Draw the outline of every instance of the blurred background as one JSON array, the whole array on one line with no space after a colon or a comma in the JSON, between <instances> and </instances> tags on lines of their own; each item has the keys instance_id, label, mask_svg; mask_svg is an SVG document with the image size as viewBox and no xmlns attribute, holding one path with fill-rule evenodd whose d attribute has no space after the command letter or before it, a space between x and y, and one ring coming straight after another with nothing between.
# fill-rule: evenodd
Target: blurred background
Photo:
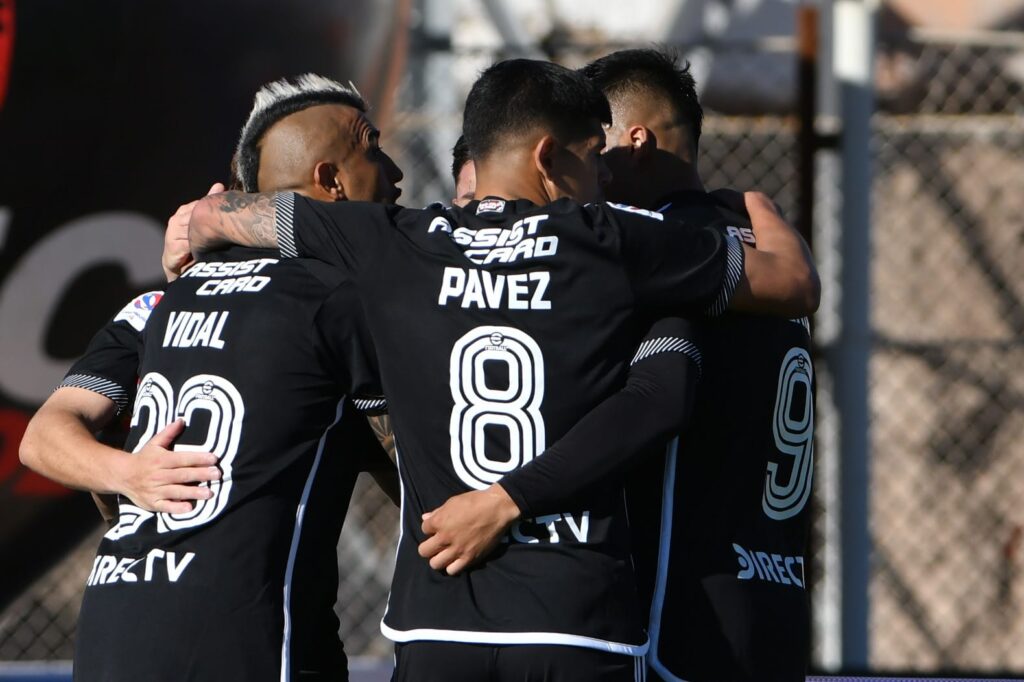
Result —
<instances>
[{"instance_id":1,"label":"blurred background","mask_svg":"<svg viewBox=\"0 0 1024 682\"><path fill-rule=\"evenodd\" d=\"M815 671L828 673L890 671L905 674L1024 674L1024 162L1024 0L630 0L335 0L71 3L54 0L0 0L0 662L0 671L71 658L78 605L101 530L88 496L63 489L21 468L16 450L26 423L97 329L138 292L159 287L162 225L178 205L203 194L212 182L227 179L229 158L257 87L269 80L311 71L356 83L371 104L386 147L405 172L403 201L416 206L453 196L449 152L459 133L463 100L477 73L496 59L529 55L575 66L615 49L659 43L679 47L691 62L707 115L701 146L701 170L708 187L756 188L771 194L812 240L826 295L814 327L819 382L812 581ZM391 650L378 628L392 568L397 512L370 484L360 482L339 548L341 635L357 667L389 662Z\"/></svg>"}]
</instances>

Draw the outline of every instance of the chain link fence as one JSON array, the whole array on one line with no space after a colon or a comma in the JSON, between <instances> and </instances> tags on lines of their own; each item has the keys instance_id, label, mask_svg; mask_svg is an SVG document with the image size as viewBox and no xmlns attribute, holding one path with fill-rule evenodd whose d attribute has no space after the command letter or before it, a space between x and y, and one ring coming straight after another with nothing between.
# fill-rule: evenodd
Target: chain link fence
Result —
<instances>
[{"instance_id":1,"label":"chain link fence","mask_svg":"<svg viewBox=\"0 0 1024 682\"><path fill-rule=\"evenodd\" d=\"M922 42L883 45L878 54L878 110L874 123L871 409L872 431L870 518L874 549L870 593L872 668L911 670L1024 670L1024 586L1021 581L1024 537L1024 345L1024 117L1024 45ZM456 114L433 114L423 104L430 91L454 90L461 102L459 72L468 87L474 73L498 54L448 54L450 68L431 69L427 60L413 59L386 134L386 146L405 171L403 201L412 206L451 197L450 153L462 120ZM339 547L341 633L349 655L390 657L391 645L378 633L394 559L398 510L367 480L359 481ZM773 196L789 216L796 216L797 122L774 106L758 114L748 102L742 116L709 109L702 141L701 171L708 187L759 188ZM0 616L0 659L70 658L75 617L97 538L90 540ZM823 520L814 531L812 573L819 581L828 566L823 561ZM560 61L575 66L604 51L590 48L562 52ZM818 485L819 518L828 520L832 502ZM728 63L759 59L758 52L743 48ZM828 443L819 443L819 460L836 456Z\"/></svg>"},{"instance_id":2,"label":"chain link fence","mask_svg":"<svg viewBox=\"0 0 1024 682\"><path fill-rule=\"evenodd\" d=\"M1023 42L1009 46L1005 37L996 44L923 43L884 46L880 62L897 76L882 93L874 128L875 173L873 213L871 412L873 418L870 503L874 556L870 598L872 661L878 667L915 670L960 669L987 671L1024 669L1024 586L1021 582L1024 479L1024 200Z\"/></svg>"}]
</instances>

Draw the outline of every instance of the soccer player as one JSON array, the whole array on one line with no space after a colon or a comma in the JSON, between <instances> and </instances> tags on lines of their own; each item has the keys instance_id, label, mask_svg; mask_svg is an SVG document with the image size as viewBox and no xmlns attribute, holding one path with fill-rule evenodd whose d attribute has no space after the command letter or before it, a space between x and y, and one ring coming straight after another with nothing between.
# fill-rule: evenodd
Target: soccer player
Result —
<instances>
[{"instance_id":1,"label":"soccer player","mask_svg":"<svg viewBox=\"0 0 1024 682\"><path fill-rule=\"evenodd\" d=\"M807 318L789 320L749 314L730 313L700 325L703 371L693 420L664 458L646 461L630 482L628 499L641 596L650 607L651 648L648 657L653 679L699 682L742 680L803 681L809 654L809 611L804 564L810 521L808 505L813 477L814 380ZM647 49L615 52L588 65L583 72L607 94L612 110L605 157L614 175L606 196L692 223L712 221L752 246L757 242L744 210L704 190L696 165L703 114L688 67L680 65L675 55Z\"/></svg>"},{"instance_id":2,"label":"soccer player","mask_svg":"<svg viewBox=\"0 0 1024 682\"><path fill-rule=\"evenodd\" d=\"M311 405L311 424L303 424L301 403L260 418L244 388L254 380L223 372L245 361L234 348L218 347L233 327L255 325L254 315L272 315L264 353L318 343L309 324L287 327L282 309L296 304L295 318L312 315L319 326L341 325L331 336L341 339L352 307L332 302L345 300L343 287L329 295L316 313L317 291L329 288L317 269L278 268L273 259L245 260L203 264L187 276L195 303L210 301L223 305L223 326L206 332L219 338L163 354L189 356L207 347L220 351L194 361L217 371L210 381L211 397L222 382L234 383L251 416L218 426L215 415L207 428L221 435L230 427L242 441L217 454L168 450L177 435L191 440L218 409L195 408L187 431L180 420L173 421L132 456L96 443L91 432L132 403L139 369L139 351L162 292L140 295L94 338L87 353L31 422L21 449L25 464L72 486L122 493L126 517L104 541L92 576L80 628L75 675L83 679L117 674L113 679L246 677L251 679L314 678L346 679L346 662L333 609L338 583L336 545L358 470L370 470L388 493L394 469L359 414L348 407L317 448L308 439L318 423L317 406L333 391L331 418L341 393L324 382L340 370L322 360L285 379L281 387L303 388L300 400ZM304 194L329 199L394 200L401 173L376 143L377 132L365 117L365 105L354 90L320 77L306 76L295 82L279 81L262 89L239 142L240 184L251 189L291 187ZM248 644L229 637L224 652L206 645L195 651L179 648L175 624L185 633L193 626L184 611L190 606L226 621L225 598L257 615L253 624L261 637ZM105 626L102 618L130 599L145 599L158 592L154 605L181 598L178 615L136 611L155 622L118 643L118 628ZM196 531L176 527L161 538L164 521L194 514L230 485L232 501ZM173 278L191 258L174 231L192 210L186 204L169 220L164 259L165 272ZM160 557L192 562L207 557L169 586L150 585ZM224 534L248 525L267 528L268 540L252 542L252 560L220 555L239 551L233 546L251 541ZM137 422L158 423L169 415L148 413L154 398L143 396L134 416L133 442L143 445ZM123 562L126 554L147 552L145 574ZM240 658L250 658L247 646L266 646L268 636L277 638L272 647L238 668ZM133 651L131 643L147 637L161 649L149 659L146 647ZM220 477L224 458L231 456L236 475ZM266 449L283 438L298 442L278 452ZM200 274L210 268L239 271L223 277ZM140 531L125 531L124 521L142 519ZM179 336L203 335L202 326L188 332L186 320ZM309 279L311 301L295 289ZM263 470L256 482L244 468ZM203 488L185 483L223 481ZM237 337L232 345L258 342ZM300 526L296 530L296 507L301 507ZM302 481L315 461L317 472ZM292 553L282 535L290 532ZM269 437L266 447L253 441ZM149 345L162 349L160 338Z\"/></svg>"},{"instance_id":3,"label":"soccer player","mask_svg":"<svg viewBox=\"0 0 1024 682\"><path fill-rule=\"evenodd\" d=\"M417 554L421 515L459 491L492 489L501 476L529 461L621 383L636 334L636 306L695 312L738 305L798 314L817 307L816 277L798 237L777 218L756 222L763 249L747 252L737 239L712 230L666 229L660 215L591 201L597 199L603 175L601 121L611 121L606 99L580 75L544 61L514 60L491 66L474 85L466 104L464 130L477 169L477 197L464 208L415 210L355 203L325 205L288 194L221 195L200 200L192 216L189 235L196 250L216 248L227 242L279 248L283 256L317 255L352 277L362 297L397 438L403 489L402 534L383 632L396 642L396 679L478 680L507 678L574 680L634 679L646 640L635 606L624 509L613 484L589 506L516 524L500 551L479 569L455 576L434 571Z\"/></svg>"},{"instance_id":4,"label":"soccer player","mask_svg":"<svg viewBox=\"0 0 1024 682\"><path fill-rule=\"evenodd\" d=\"M803 680L809 648L809 615L802 568L809 522L806 506L813 468L813 373L806 322L730 313L719 320L690 322L688 337L699 341L702 376L694 421L666 454L633 459L629 448L596 442L586 434L587 423L612 417L604 403L538 459L505 476L500 482L521 509L542 515L590 485L595 478L640 461L627 490L641 597L651 617L649 660L655 680ZM627 50L604 57L584 70L608 95L614 114L605 155L614 175L606 190L609 197L691 220L714 221L724 230L754 244L748 213L774 210L766 199L748 195L746 210L705 192L695 165L702 113L691 76L674 55L648 50ZM423 530L436 533L419 548L434 566L456 572L491 548L491 539L499 530L500 505L470 493L454 498L427 516ZM629 407L639 416L645 408L636 401Z\"/></svg>"}]
</instances>

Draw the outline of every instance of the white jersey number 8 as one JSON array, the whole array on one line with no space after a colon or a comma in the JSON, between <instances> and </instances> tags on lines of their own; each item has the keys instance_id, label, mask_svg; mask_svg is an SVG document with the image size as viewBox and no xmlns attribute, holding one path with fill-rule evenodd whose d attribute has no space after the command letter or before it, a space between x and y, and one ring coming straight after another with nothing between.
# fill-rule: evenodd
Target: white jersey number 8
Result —
<instances>
[{"instance_id":1,"label":"white jersey number 8","mask_svg":"<svg viewBox=\"0 0 1024 682\"><path fill-rule=\"evenodd\" d=\"M813 447L814 419L812 384L812 366L809 354L803 348L793 347L787 353L781 366L773 419L773 433L776 446L780 452L793 458L791 473L784 483L779 482L779 463L768 462L762 506L766 515L775 520L785 520L800 513L808 501L812 485L814 452Z\"/></svg>"},{"instance_id":2,"label":"white jersey number 8","mask_svg":"<svg viewBox=\"0 0 1024 682\"><path fill-rule=\"evenodd\" d=\"M544 393L544 361L540 348L530 336L516 328L497 326L481 326L470 331L455 343L450 360L450 385L454 403L450 424L451 458L455 472L464 483L475 489L483 489L501 479L503 475L527 463L543 451L546 445L544 422L540 409ZM486 451L487 427L505 428L508 433L509 449L500 459L492 459ZM487 363L501 363L506 365L508 379L507 386L497 388L487 385Z\"/></svg>"}]
</instances>

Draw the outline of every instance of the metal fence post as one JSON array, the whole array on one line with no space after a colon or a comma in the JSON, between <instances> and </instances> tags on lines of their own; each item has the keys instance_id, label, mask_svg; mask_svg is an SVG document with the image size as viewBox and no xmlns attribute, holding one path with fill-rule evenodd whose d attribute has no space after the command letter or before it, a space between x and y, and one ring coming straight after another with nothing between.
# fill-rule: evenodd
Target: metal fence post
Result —
<instances>
[{"instance_id":1,"label":"metal fence post","mask_svg":"<svg viewBox=\"0 0 1024 682\"><path fill-rule=\"evenodd\" d=\"M874 104L873 79L874 34L878 0L838 0L834 6L833 67L838 90L839 108L842 124L841 151L840 276L841 298L839 306L840 332L833 353L836 399L839 415L840 476L841 628L842 639L841 662L844 669L867 669L869 661L869 608L868 597L871 543L868 524L869 436L868 374L871 345L869 294L870 288L870 249L871 119Z\"/></svg>"}]
</instances>

